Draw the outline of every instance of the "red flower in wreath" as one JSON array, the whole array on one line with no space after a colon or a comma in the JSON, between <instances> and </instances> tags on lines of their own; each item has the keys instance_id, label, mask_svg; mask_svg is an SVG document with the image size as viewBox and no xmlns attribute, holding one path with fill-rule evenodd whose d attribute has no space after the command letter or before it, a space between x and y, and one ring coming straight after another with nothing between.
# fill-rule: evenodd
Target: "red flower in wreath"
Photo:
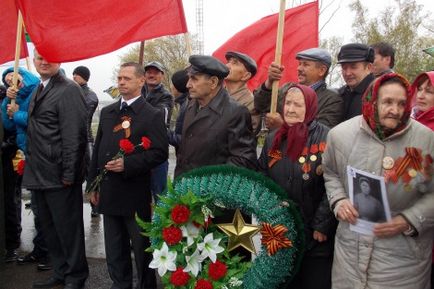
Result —
<instances>
[{"instance_id":1,"label":"red flower in wreath","mask_svg":"<svg viewBox=\"0 0 434 289\"><path fill-rule=\"evenodd\" d=\"M129 154L133 152L135 148L135 146L129 141L131 140L125 139L121 139L119 143L120 148L125 154Z\"/></svg>"},{"instance_id":2,"label":"red flower in wreath","mask_svg":"<svg viewBox=\"0 0 434 289\"><path fill-rule=\"evenodd\" d=\"M17 174L21 176L23 175L24 171L25 164L25 160L20 160L17 165Z\"/></svg>"},{"instance_id":3,"label":"red flower in wreath","mask_svg":"<svg viewBox=\"0 0 434 289\"><path fill-rule=\"evenodd\" d=\"M190 216L190 211L188 207L184 205L177 205L172 209L171 216L172 220L177 224L182 224L187 222Z\"/></svg>"},{"instance_id":4,"label":"red flower in wreath","mask_svg":"<svg viewBox=\"0 0 434 289\"><path fill-rule=\"evenodd\" d=\"M203 279L199 279L196 284L195 287L195 289L213 289L213 286L211 282L207 280Z\"/></svg>"},{"instance_id":5,"label":"red flower in wreath","mask_svg":"<svg viewBox=\"0 0 434 289\"><path fill-rule=\"evenodd\" d=\"M142 137L141 140L142 140L141 144L144 150L148 150L149 149L151 145L151 141L150 139L146 137Z\"/></svg>"},{"instance_id":6,"label":"red flower in wreath","mask_svg":"<svg viewBox=\"0 0 434 289\"><path fill-rule=\"evenodd\" d=\"M184 272L182 267L178 267L176 271L171 274L170 281L173 285L178 286L185 286L188 282L190 278L190 276L188 273Z\"/></svg>"},{"instance_id":7,"label":"red flower in wreath","mask_svg":"<svg viewBox=\"0 0 434 289\"><path fill-rule=\"evenodd\" d=\"M163 240L169 245L175 245L181 241L182 237L182 232L180 228L173 226L171 226L167 228L164 228L162 233L163 237Z\"/></svg>"},{"instance_id":8,"label":"red flower in wreath","mask_svg":"<svg viewBox=\"0 0 434 289\"><path fill-rule=\"evenodd\" d=\"M227 266L223 263L218 260L215 261L217 262L209 264L209 269L208 273L211 278L212 279L216 281L222 278L226 275L227 271Z\"/></svg>"}]
</instances>

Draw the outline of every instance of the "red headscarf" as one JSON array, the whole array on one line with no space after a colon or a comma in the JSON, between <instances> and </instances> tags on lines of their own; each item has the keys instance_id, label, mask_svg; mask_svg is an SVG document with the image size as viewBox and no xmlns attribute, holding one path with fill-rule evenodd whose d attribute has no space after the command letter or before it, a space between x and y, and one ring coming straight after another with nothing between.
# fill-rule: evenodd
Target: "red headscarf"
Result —
<instances>
[{"instance_id":1,"label":"red headscarf","mask_svg":"<svg viewBox=\"0 0 434 289\"><path fill-rule=\"evenodd\" d=\"M306 144L308 137L308 127L310 123L314 120L317 115L317 96L314 90L310 87L298 84L295 84L290 86L284 93L286 100L286 95L288 90L294 87L300 89L304 97L305 101L305 105L306 109L304 121L299 123L294 124L290 126L285 122L277 132L273 140L271 151L279 150L283 139L286 137L287 141L287 145L286 152L289 158L294 162L299 157L302 151ZM285 105L285 101L283 101L283 106Z\"/></svg>"},{"instance_id":2,"label":"red headscarf","mask_svg":"<svg viewBox=\"0 0 434 289\"><path fill-rule=\"evenodd\" d=\"M418 88L422 83L426 81L428 78L432 86L434 86L434 71L430 71L428 72L424 72L418 75L414 81L412 85L413 104L412 102L412 104L414 108L414 113L413 117L419 122L430 128L434 131L434 106L423 112L414 107L415 105Z\"/></svg>"},{"instance_id":3,"label":"red headscarf","mask_svg":"<svg viewBox=\"0 0 434 289\"><path fill-rule=\"evenodd\" d=\"M406 78L399 74L395 73L388 73L374 80L365 92L362 98L363 103L362 110L362 114L364 118L374 133L382 140L389 135L390 135L403 129L407 125L411 112L411 104L412 96L410 84ZM406 93L407 99L405 108L403 116L402 116L400 125L391 132L385 132L379 121L378 107L377 102L379 89L386 81L394 79L401 83L406 89Z\"/></svg>"}]
</instances>

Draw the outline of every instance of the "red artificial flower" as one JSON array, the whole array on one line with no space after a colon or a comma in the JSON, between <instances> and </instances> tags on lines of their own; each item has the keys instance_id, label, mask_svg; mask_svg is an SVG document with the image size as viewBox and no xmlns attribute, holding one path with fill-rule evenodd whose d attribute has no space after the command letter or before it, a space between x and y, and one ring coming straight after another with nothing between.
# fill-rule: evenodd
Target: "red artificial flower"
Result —
<instances>
[{"instance_id":1,"label":"red artificial flower","mask_svg":"<svg viewBox=\"0 0 434 289\"><path fill-rule=\"evenodd\" d=\"M213 286L211 282L207 280L203 279L199 279L196 284L195 287L195 289L213 289Z\"/></svg>"},{"instance_id":2,"label":"red artificial flower","mask_svg":"<svg viewBox=\"0 0 434 289\"><path fill-rule=\"evenodd\" d=\"M21 176L23 175L24 171L25 164L25 160L20 160L17 165L17 174Z\"/></svg>"},{"instance_id":3,"label":"red artificial flower","mask_svg":"<svg viewBox=\"0 0 434 289\"><path fill-rule=\"evenodd\" d=\"M134 145L129 141L131 140L125 139L121 139L119 143L120 148L125 154L129 154L133 152L134 150Z\"/></svg>"},{"instance_id":4,"label":"red artificial flower","mask_svg":"<svg viewBox=\"0 0 434 289\"><path fill-rule=\"evenodd\" d=\"M217 262L209 264L209 271L208 273L211 278L212 279L217 281L225 276L227 272L227 266L223 263L218 260L215 261Z\"/></svg>"},{"instance_id":5,"label":"red artificial flower","mask_svg":"<svg viewBox=\"0 0 434 289\"><path fill-rule=\"evenodd\" d=\"M188 282L190 278L190 276L188 273L184 272L182 267L178 267L176 271L171 274L170 281L173 285L178 286L185 286Z\"/></svg>"},{"instance_id":6,"label":"red artificial flower","mask_svg":"<svg viewBox=\"0 0 434 289\"><path fill-rule=\"evenodd\" d=\"M169 245L175 245L181 241L182 237L182 232L180 228L173 226L171 226L167 228L164 228L162 233L163 237L163 240Z\"/></svg>"},{"instance_id":7,"label":"red artificial flower","mask_svg":"<svg viewBox=\"0 0 434 289\"><path fill-rule=\"evenodd\" d=\"M144 150L148 150L149 149L151 145L151 141L150 139L146 137L143 137L141 138L142 142L141 144Z\"/></svg>"},{"instance_id":8,"label":"red artificial flower","mask_svg":"<svg viewBox=\"0 0 434 289\"><path fill-rule=\"evenodd\" d=\"M177 205L172 209L171 216L172 220L177 224L182 224L187 222L190 216L190 211L188 207L184 205Z\"/></svg>"}]
</instances>

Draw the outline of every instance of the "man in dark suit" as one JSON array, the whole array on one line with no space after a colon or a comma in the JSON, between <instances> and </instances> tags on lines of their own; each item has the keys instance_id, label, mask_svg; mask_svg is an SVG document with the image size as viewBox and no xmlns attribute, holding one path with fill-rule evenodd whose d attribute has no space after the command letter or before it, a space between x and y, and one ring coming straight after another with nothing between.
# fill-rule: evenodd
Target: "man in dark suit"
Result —
<instances>
[{"instance_id":1,"label":"man in dark suit","mask_svg":"<svg viewBox=\"0 0 434 289\"><path fill-rule=\"evenodd\" d=\"M191 99L186 110L180 147L178 151L175 177L194 168L208 165L229 164L256 169L256 143L252 129L251 117L248 109L231 99L228 92L223 86L223 80L229 73L229 69L217 59L210 56L194 55L189 58L191 65L188 69L189 79L187 83Z\"/></svg>"},{"instance_id":2,"label":"man in dark suit","mask_svg":"<svg viewBox=\"0 0 434 289\"><path fill-rule=\"evenodd\" d=\"M143 220L151 221L151 206L152 198L150 188L151 169L160 164L168 158L168 141L163 112L152 107L140 93L145 81L143 68L138 63L126 63L121 65L117 78L119 91L122 96L121 100L102 109L88 179L89 183L104 169L108 171L100 183L100 192L91 192L91 201L97 206L99 213L104 214L104 230L106 254L108 270L114 285L110 288L123 289L132 288L131 242L133 248L138 276L137 289L156 289L155 273L148 266L152 258L151 254L144 252L149 245L149 239L141 235L141 231L135 220L135 213ZM136 147L132 153L126 154L122 157L113 159L120 149L119 144L121 139L127 139L136 146L142 142L142 137L148 137L151 142L150 148Z\"/></svg>"},{"instance_id":3,"label":"man in dark suit","mask_svg":"<svg viewBox=\"0 0 434 289\"><path fill-rule=\"evenodd\" d=\"M32 288L50 288L62 284L68 289L82 288L88 276L88 267L85 254L83 218L83 210L82 183L85 165L84 160L86 141L86 117L87 113L83 95L79 86L71 80L67 79L60 71L60 63L51 63L47 61L35 50L34 63L35 67L41 78L41 86L33 93L28 112L27 147L26 163L22 186L32 191L39 211L40 222L54 270L52 276L45 280L34 282Z\"/></svg>"}]
</instances>

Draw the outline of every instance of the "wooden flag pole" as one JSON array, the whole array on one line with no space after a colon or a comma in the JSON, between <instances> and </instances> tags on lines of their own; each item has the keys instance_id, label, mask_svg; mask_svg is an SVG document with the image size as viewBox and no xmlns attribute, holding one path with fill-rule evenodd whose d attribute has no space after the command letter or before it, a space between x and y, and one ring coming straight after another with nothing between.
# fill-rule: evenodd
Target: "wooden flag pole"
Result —
<instances>
[{"instance_id":1,"label":"wooden flag pole","mask_svg":"<svg viewBox=\"0 0 434 289\"><path fill-rule=\"evenodd\" d=\"M187 57L190 57L192 55L192 51L191 40L189 32L188 32L184 33L184 35L185 41L187 53Z\"/></svg>"},{"instance_id":2,"label":"wooden flag pole","mask_svg":"<svg viewBox=\"0 0 434 289\"><path fill-rule=\"evenodd\" d=\"M18 84L17 86L18 80L18 70L20 57L21 49L21 45L23 26L23 20L21 12L18 10L17 32L16 40L15 57L14 63L13 82L13 87L18 90ZM11 104L14 105L15 103L15 99L11 99Z\"/></svg>"},{"instance_id":3,"label":"wooden flag pole","mask_svg":"<svg viewBox=\"0 0 434 289\"><path fill-rule=\"evenodd\" d=\"M141 41L140 43L139 58L139 63L142 67L143 66L144 60L144 47L145 41Z\"/></svg>"},{"instance_id":4,"label":"wooden flag pole","mask_svg":"<svg viewBox=\"0 0 434 289\"><path fill-rule=\"evenodd\" d=\"M278 21L278 25L276 43L275 58L274 62L279 65L281 64L282 49L283 39L284 26L285 14L285 0L280 0L280 8ZM270 112L272 113L276 113L278 95L279 81L273 81L272 86L272 92Z\"/></svg>"}]
</instances>

